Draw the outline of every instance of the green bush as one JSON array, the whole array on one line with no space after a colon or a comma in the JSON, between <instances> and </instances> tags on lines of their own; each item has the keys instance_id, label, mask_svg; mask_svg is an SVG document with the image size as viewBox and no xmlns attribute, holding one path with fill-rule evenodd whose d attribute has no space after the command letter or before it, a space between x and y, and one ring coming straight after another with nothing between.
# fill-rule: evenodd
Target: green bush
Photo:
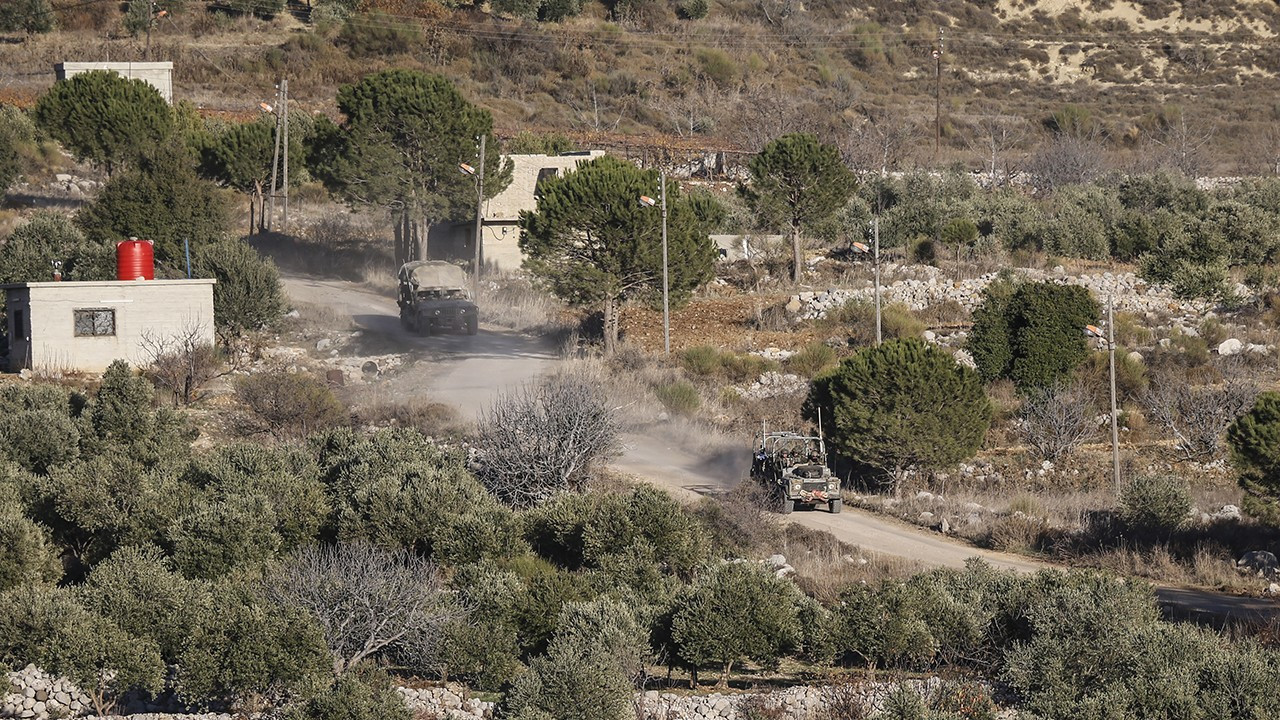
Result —
<instances>
[{"instance_id":1,"label":"green bush","mask_svg":"<svg viewBox=\"0 0 1280 720\"><path fill-rule=\"evenodd\" d=\"M286 720L408 720L412 717L402 697L392 688L390 676L378 671L366 670L361 672L346 674L334 681L332 685L286 713Z\"/></svg>"},{"instance_id":2,"label":"green bush","mask_svg":"<svg viewBox=\"0 0 1280 720\"><path fill-rule=\"evenodd\" d=\"M180 516L169 532L175 565L188 577L210 579L221 577L235 570L260 568L276 557L282 542L276 530L278 523L273 507L266 499L255 495L231 495L203 500L198 500L191 511Z\"/></svg>"},{"instance_id":3,"label":"green bush","mask_svg":"<svg viewBox=\"0 0 1280 720\"><path fill-rule=\"evenodd\" d=\"M680 16L685 19L690 20L699 20L704 18L708 15L710 7L708 0L680 0L677 7Z\"/></svg>"},{"instance_id":4,"label":"green bush","mask_svg":"<svg viewBox=\"0 0 1280 720\"><path fill-rule=\"evenodd\" d=\"M422 673L431 670L451 676L466 678L470 687L482 690L497 690L507 684L521 669L515 610L525 589L518 575L488 562L458 566L451 581L458 606L463 609L465 616L449 624L443 631L439 650L431 668L419 667L412 662L406 663L411 671Z\"/></svg>"},{"instance_id":5,"label":"green bush","mask_svg":"<svg viewBox=\"0 0 1280 720\"><path fill-rule=\"evenodd\" d=\"M681 360L684 367L695 375L707 376L715 374L721 368L721 354L717 348L707 345L689 347L681 353Z\"/></svg>"},{"instance_id":6,"label":"green bush","mask_svg":"<svg viewBox=\"0 0 1280 720\"><path fill-rule=\"evenodd\" d=\"M210 586L211 603L185 644L175 666L173 686L182 702L198 707L226 703L251 704L270 699L306 697L332 679L333 663L319 628L311 616L262 600L252 582L227 578Z\"/></svg>"},{"instance_id":7,"label":"green bush","mask_svg":"<svg viewBox=\"0 0 1280 720\"><path fill-rule=\"evenodd\" d=\"M115 280L114 248L102 243L90 243L73 223L69 215L52 211L38 211L24 223L11 232L5 242L5 251L0 258L0 280L7 282L48 281L52 276L52 261L60 261L63 278L67 280Z\"/></svg>"},{"instance_id":8,"label":"green bush","mask_svg":"<svg viewBox=\"0 0 1280 720\"><path fill-rule=\"evenodd\" d=\"M786 360L788 370L802 376L811 378L820 374L835 364L837 357L834 349L823 343L817 341L810 343Z\"/></svg>"},{"instance_id":9,"label":"green bush","mask_svg":"<svg viewBox=\"0 0 1280 720\"><path fill-rule=\"evenodd\" d=\"M281 551L288 552L314 541L331 510L315 460L301 449L275 449L255 443L241 443L218 447L193 459L184 476L184 482L202 490L212 496L259 496L269 503L277 524L275 529L281 540Z\"/></svg>"},{"instance_id":10,"label":"green bush","mask_svg":"<svg viewBox=\"0 0 1280 720\"><path fill-rule=\"evenodd\" d=\"M1120 500L1120 516L1128 528L1139 532L1166 533L1174 530L1187 521L1192 504L1192 500L1189 485L1183 478L1172 475L1148 475L1133 476L1123 488Z\"/></svg>"},{"instance_id":11,"label":"green bush","mask_svg":"<svg viewBox=\"0 0 1280 720\"><path fill-rule=\"evenodd\" d=\"M171 570L162 553L157 548L126 547L117 550L107 559L95 567L79 590L79 597L86 608L112 621L131 635L153 641L166 663L174 663L189 639L206 620L212 598L204 585L184 578Z\"/></svg>"},{"instance_id":12,"label":"green bush","mask_svg":"<svg viewBox=\"0 0 1280 720\"><path fill-rule=\"evenodd\" d=\"M673 381L656 386L653 391L658 400L671 412L683 415L691 415L701 406L701 397L696 387L686 381Z\"/></svg>"},{"instance_id":13,"label":"green bush","mask_svg":"<svg viewBox=\"0 0 1280 720\"><path fill-rule=\"evenodd\" d=\"M1239 473L1239 481L1245 492L1244 505L1250 513L1271 524L1280 525L1280 392L1264 392L1258 396L1253 407L1246 413L1234 421L1228 429L1227 436L1234 464Z\"/></svg>"},{"instance_id":14,"label":"green bush","mask_svg":"<svg viewBox=\"0 0 1280 720\"><path fill-rule=\"evenodd\" d=\"M196 172L197 163L193 153L179 143L171 141L149 150L127 171L115 174L102 188L95 199L76 214L76 222L92 243L113 246L117 242L135 237L153 241L155 258L162 271L185 275L185 244L189 244L193 257L206 245L222 239L228 230L230 221L229 209L221 190L212 182L199 177Z\"/></svg>"},{"instance_id":15,"label":"green bush","mask_svg":"<svg viewBox=\"0 0 1280 720\"><path fill-rule=\"evenodd\" d=\"M819 421L819 409L827 437L840 452L883 473L882 480L897 490L907 469L942 468L972 456L980 445L992 418L992 408L976 372L957 364L950 355L918 339L890 340L880 346L869 348L842 362L832 373L815 379L803 409L806 419Z\"/></svg>"},{"instance_id":16,"label":"green bush","mask_svg":"<svg viewBox=\"0 0 1280 720\"><path fill-rule=\"evenodd\" d=\"M968 345L983 378L988 381L1003 377L1010 377L1023 392L1051 387L1060 381L1085 359L1088 352L1082 329L1088 324L1097 322L1099 307L1088 291L1082 287L1049 283L1031 283L1015 284L1002 278L984 290L984 304L974 312L974 324Z\"/></svg>"},{"instance_id":17,"label":"green bush","mask_svg":"<svg viewBox=\"0 0 1280 720\"><path fill-rule=\"evenodd\" d=\"M777 364L773 361L751 353L740 353L726 352L721 355L720 361L726 376L731 382L747 382L754 381L764 373L777 368Z\"/></svg>"},{"instance_id":18,"label":"green bush","mask_svg":"<svg viewBox=\"0 0 1280 720\"><path fill-rule=\"evenodd\" d=\"M533 658L527 672L516 679L506 699L507 712L517 717L525 717L532 713L547 713L560 720L619 720L634 715L631 699L633 688L631 678L643 671L643 660L648 646L647 639L630 608L615 600L601 598L590 602L566 604L559 614L556 631L544 656Z\"/></svg>"},{"instance_id":19,"label":"green bush","mask_svg":"<svg viewBox=\"0 0 1280 720\"><path fill-rule=\"evenodd\" d=\"M130 635L108 619L87 610L76 602L72 589L25 586L0 595L0 664L17 667L33 664L48 672L66 677L91 696L98 716L110 715L116 701L123 694L134 690L155 693L161 689L164 666L154 641Z\"/></svg>"},{"instance_id":20,"label":"green bush","mask_svg":"<svg viewBox=\"0 0 1280 720\"><path fill-rule=\"evenodd\" d=\"M250 429L268 432L281 438L296 438L342 424L347 421L347 411L329 388L321 381L303 373L270 372L250 375L236 382L235 395L249 410Z\"/></svg>"},{"instance_id":21,"label":"green bush","mask_svg":"<svg viewBox=\"0 0 1280 720\"><path fill-rule=\"evenodd\" d=\"M47 530L25 516L16 500L7 500L0 495L0 544L5 550L0 556L0 593L24 585L54 583L62 577L62 570L57 551Z\"/></svg>"},{"instance_id":22,"label":"green bush","mask_svg":"<svg viewBox=\"0 0 1280 720\"><path fill-rule=\"evenodd\" d=\"M214 318L220 326L234 335L274 325L281 319L285 311L285 299L278 272L273 262L266 258L242 241L227 240L202 247L195 254L195 265L199 275L217 279L214 289Z\"/></svg>"},{"instance_id":23,"label":"green bush","mask_svg":"<svg viewBox=\"0 0 1280 720\"><path fill-rule=\"evenodd\" d=\"M720 670L720 686L727 686L728 677L735 663L749 659L769 666L800 645L801 637L797 611L798 590L787 580L777 578L763 567L749 563L725 563L708 567L675 601L671 618L671 636L675 655L684 664L692 668L712 666Z\"/></svg>"}]
</instances>

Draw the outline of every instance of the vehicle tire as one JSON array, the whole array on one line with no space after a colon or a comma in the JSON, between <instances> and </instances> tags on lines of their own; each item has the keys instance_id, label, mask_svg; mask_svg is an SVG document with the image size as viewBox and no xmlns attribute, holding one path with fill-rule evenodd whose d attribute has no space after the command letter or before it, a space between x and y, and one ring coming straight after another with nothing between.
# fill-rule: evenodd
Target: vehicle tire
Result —
<instances>
[{"instance_id":1,"label":"vehicle tire","mask_svg":"<svg viewBox=\"0 0 1280 720\"><path fill-rule=\"evenodd\" d=\"M472 316L467 322L466 329L466 333L469 335L476 335L478 331L478 319Z\"/></svg>"},{"instance_id":2,"label":"vehicle tire","mask_svg":"<svg viewBox=\"0 0 1280 720\"><path fill-rule=\"evenodd\" d=\"M791 514L795 507L795 502L793 499L783 498L781 502L780 509L780 514Z\"/></svg>"},{"instance_id":3,"label":"vehicle tire","mask_svg":"<svg viewBox=\"0 0 1280 720\"><path fill-rule=\"evenodd\" d=\"M837 514L841 513L842 507L842 499L836 499L829 501L829 512L833 514Z\"/></svg>"}]
</instances>

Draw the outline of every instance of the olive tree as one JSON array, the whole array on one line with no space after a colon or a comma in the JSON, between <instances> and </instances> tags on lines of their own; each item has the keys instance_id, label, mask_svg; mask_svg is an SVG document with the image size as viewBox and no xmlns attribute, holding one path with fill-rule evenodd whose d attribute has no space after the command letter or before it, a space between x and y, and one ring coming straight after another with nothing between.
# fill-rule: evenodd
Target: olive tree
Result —
<instances>
[{"instance_id":1,"label":"olive tree","mask_svg":"<svg viewBox=\"0 0 1280 720\"><path fill-rule=\"evenodd\" d=\"M362 660L389 649L408 638L441 631L451 619L452 606L445 601L441 576L434 565L402 550L386 550L364 543L345 543L331 546L311 546L302 550L267 577L267 592L278 604L307 612L318 622L331 655L334 676L341 676Z\"/></svg>"},{"instance_id":2,"label":"olive tree","mask_svg":"<svg viewBox=\"0 0 1280 720\"><path fill-rule=\"evenodd\" d=\"M619 433L618 419L608 402L604 389L594 381L571 375L557 375L499 398L481 415L478 446L484 449L479 474L481 481L500 500L515 507L526 507L539 504L559 493L583 488L599 464L615 451Z\"/></svg>"},{"instance_id":3,"label":"olive tree","mask_svg":"<svg viewBox=\"0 0 1280 720\"><path fill-rule=\"evenodd\" d=\"M707 568L675 602L671 619L671 639L677 658L695 670L700 666L713 665L720 669L719 687L727 687L729 675L735 663L748 659L760 662L775 662L800 644L801 636L797 612L798 590L787 580L776 577L761 565L739 562L715 565Z\"/></svg>"}]
</instances>

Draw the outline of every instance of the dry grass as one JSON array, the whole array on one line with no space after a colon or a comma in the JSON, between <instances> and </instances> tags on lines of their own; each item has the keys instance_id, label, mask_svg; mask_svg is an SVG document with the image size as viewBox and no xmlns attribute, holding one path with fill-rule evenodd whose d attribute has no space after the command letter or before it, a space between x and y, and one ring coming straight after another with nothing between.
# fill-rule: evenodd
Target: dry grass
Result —
<instances>
[{"instance_id":1,"label":"dry grass","mask_svg":"<svg viewBox=\"0 0 1280 720\"><path fill-rule=\"evenodd\" d=\"M521 332L564 336L573 331L572 324L568 321L564 304L546 293L534 287L526 276L506 273L483 275L477 301L483 321Z\"/></svg>"}]
</instances>

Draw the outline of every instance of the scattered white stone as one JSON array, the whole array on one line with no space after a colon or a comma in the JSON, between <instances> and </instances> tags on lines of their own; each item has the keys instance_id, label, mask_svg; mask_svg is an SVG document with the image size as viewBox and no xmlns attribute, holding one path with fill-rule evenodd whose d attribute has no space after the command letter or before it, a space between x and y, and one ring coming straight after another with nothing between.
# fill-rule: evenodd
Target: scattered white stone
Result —
<instances>
[{"instance_id":1,"label":"scattered white stone","mask_svg":"<svg viewBox=\"0 0 1280 720\"><path fill-rule=\"evenodd\" d=\"M1218 345L1217 350L1218 354L1222 356L1230 356L1238 354L1242 351L1244 345L1240 340L1233 338L1229 338Z\"/></svg>"}]
</instances>

